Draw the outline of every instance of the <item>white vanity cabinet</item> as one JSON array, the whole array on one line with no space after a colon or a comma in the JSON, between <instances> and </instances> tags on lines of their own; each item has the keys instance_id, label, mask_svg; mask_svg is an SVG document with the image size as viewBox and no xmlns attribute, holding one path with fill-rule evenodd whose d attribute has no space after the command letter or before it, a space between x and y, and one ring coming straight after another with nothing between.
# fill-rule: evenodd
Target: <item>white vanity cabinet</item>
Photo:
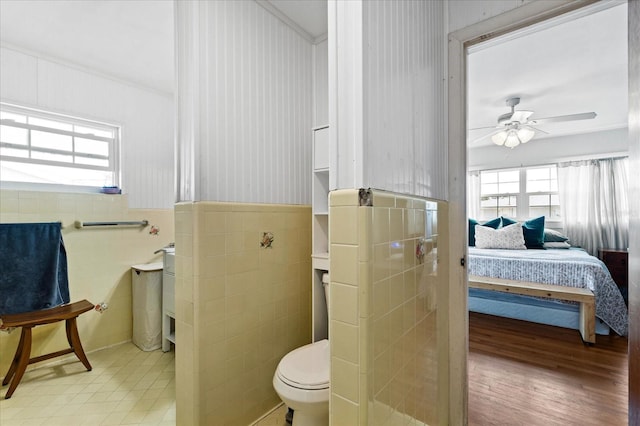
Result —
<instances>
[{"instance_id":1,"label":"white vanity cabinet","mask_svg":"<svg viewBox=\"0 0 640 426\"><path fill-rule=\"evenodd\" d=\"M175 249L165 249L164 253L163 282L162 307L162 352L170 351L172 342L175 346Z\"/></svg>"}]
</instances>

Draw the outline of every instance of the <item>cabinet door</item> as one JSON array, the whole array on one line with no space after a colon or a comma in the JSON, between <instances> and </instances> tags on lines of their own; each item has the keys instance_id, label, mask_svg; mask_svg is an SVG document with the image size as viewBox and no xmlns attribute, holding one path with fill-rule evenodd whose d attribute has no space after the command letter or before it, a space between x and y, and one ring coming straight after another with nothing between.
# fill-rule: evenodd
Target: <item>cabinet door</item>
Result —
<instances>
[{"instance_id":1,"label":"cabinet door","mask_svg":"<svg viewBox=\"0 0 640 426\"><path fill-rule=\"evenodd\" d=\"M329 131L328 127L314 130L314 170L324 170L329 168L329 147L328 143L329 141Z\"/></svg>"}]
</instances>

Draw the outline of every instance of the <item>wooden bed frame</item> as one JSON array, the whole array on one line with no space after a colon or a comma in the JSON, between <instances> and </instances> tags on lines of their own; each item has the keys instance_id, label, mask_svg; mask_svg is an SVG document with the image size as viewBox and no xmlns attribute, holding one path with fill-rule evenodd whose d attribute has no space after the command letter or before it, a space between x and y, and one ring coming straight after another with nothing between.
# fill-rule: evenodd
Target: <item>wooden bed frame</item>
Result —
<instances>
[{"instance_id":1,"label":"wooden bed frame","mask_svg":"<svg viewBox=\"0 0 640 426\"><path fill-rule=\"evenodd\" d=\"M595 344L596 340L595 335L595 297L591 290L583 288L577 288L548 284L511 280L480 276L471 275L468 277L469 287L473 288L497 291L507 293L561 300L575 301L580 303L580 313L579 330L583 341L588 344Z\"/></svg>"}]
</instances>

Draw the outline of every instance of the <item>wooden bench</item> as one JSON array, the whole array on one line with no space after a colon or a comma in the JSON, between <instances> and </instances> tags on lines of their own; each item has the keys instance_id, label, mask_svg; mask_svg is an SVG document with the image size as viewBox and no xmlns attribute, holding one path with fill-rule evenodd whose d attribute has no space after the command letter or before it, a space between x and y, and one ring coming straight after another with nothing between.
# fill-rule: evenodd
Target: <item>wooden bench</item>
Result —
<instances>
[{"instance_id":1,"label":"wooden bench","mask_svg":"<svg viewBox=\"0 0 640 426\"><path fill-rule=\"evenodd\" d=\"M593 344L596 342L595 333L595 296L590 289L569 287L549 284L519 281L488 277L470 275L468 279L470 288L498 291L508 293L546 298L560 300L574 301L580 303L579 324L579 330L582 338L585 343Z\"/></svg>"},{"instance_id":2,"label":"wooden bench","mask_svg":"<svg viewBox=\"0 0 640 426\"><path fill-rule=\"evenodd\" d=\"M76 320L79 315L93 309L94 305L86 300L76 302L49 309L24 313L4 315L0 316L2 323L1 328L22 327L20 340L13 360L7 374L2 382L3 387L11 382L4 399L10 398L21 380L28 365L74 352L89 372L93 370L83 350L78 333ZM32 327L66 320L66 334L70 348L33 358L30 358L32 339Z\"/></svg>"}]
</instances>

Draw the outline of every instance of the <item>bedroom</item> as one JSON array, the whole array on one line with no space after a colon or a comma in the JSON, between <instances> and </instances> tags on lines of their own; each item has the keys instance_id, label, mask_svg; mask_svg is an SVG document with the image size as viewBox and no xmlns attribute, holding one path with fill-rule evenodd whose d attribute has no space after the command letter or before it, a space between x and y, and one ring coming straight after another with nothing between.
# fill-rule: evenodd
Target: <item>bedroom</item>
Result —
<instances>
[{"instance_id":1,"label":"bedroom","mask_svg":"<svg viewBox=\"0 0 640 426\"><path fill-rule=\"evenodd\" d=\"M563 304L548 299L525 302L532 286L506 289L517 294L504 294L504 281L496 288L479 275L549 283L568 283L552 265L563 263L569 268L568 255L574 250L553 250L551 246L569 247L563 235L569 234L569 243L583 248L594 257L613 256L625 266L622 274L609 258L608 266L615 281L607 282L607 292L613 292L615 307L610 315L599 311L595 317L607 317L610 324L623 319L617 326L618 332L626 334L627 309L620 296L627 300L628 201L626 197L628 160L626 52L626 4L601 4L590 11L574 14L574 20L555 19L471 46L468 59L468 151L467 204L469 223L469 245L474 246L474 225L479 222L501 230L515 218L530 225L525 232L526 248L535 248L529 239L536 217L545 217L537 224L549 234L543 250L526 250L530 254L502 253L500 243L487 243L485 234L496 235L498 231L482 229L481 244L483 248L469 247L469 286L469 310L473 312L575 329L580 329L582 319L574 303L571 314L565 313ZM524 129L516 146L505 146L502 130L510 127ZM596 330L588 341L596 343L596 333L610 333L609 327L596 319ZM530 274L526 268L534 264L533 255L551 258L544 264L536 265ZM589 163L602 174L602 183L588 171ZM543 276L535 277L537 268L545 268ZM625 189L619 193L604 181ZM597 204L610 206L610 210L596 209ZM502 294L479 289L502 289ZM588 217L580 211L597 211ZM601 274L601 266L596 265L594 273ZM591 278L584 276L575 280L585 282ZM589 188L602 188L600 195ZM597 264L595 257L583 259ZM470 403L477 400L476 393Z\"/></svg>"}]
</instances>

